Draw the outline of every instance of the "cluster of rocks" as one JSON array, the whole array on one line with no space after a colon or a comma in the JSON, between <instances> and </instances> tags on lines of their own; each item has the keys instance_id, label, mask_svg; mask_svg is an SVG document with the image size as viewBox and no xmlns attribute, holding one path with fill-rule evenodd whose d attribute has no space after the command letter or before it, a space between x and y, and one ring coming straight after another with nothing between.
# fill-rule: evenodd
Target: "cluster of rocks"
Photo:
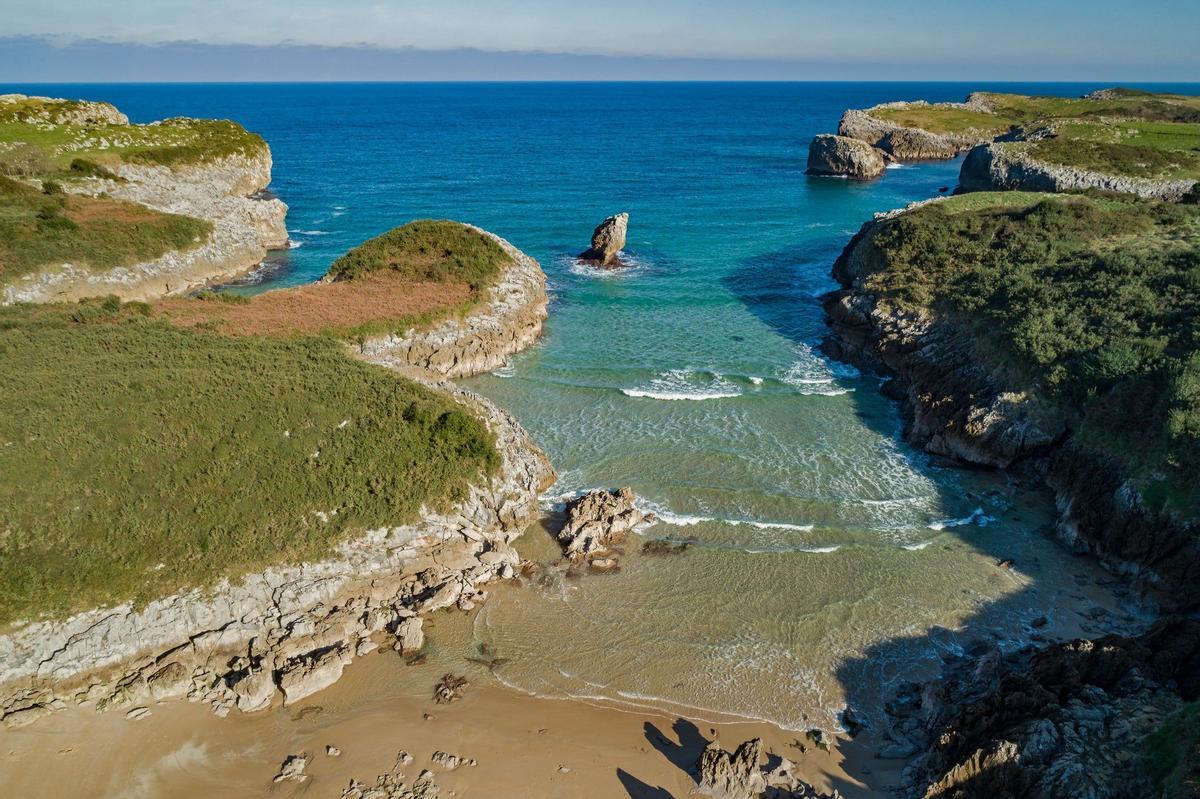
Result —
<instances>
[{"instance_id":1,"label":"cluster of rocks","mask_svg":"<svg viewBox=\"0 0 1200 799\"><path fill-rule=\"evenodd\" d=\"M336 682L347 664L386 643L408 655L424 645L420 616L444 608L471 609L486 596L486 582L513 577L520 558L510 544L538 515L537 496L554 478L547 460L510 416L479 396L446 384L449 390L481 416L495 436L502 463L498 474L485 485L476 486L452 512L426 515L416 524L368 531L362 538L342 545L336 557L323 562L273 568L207 592L198 590L153 601L140 608L129 605L83 613L62 622L37 622L0 636L0 716L7 725L23 725L74 703L123 710L174 699L208 702L220 716L236 708L249 713L269 707L277 697L290 705Z\"/></svg>"},{"instance_id":2,"label":"cluster of rocks","mask_svg":"<svg viewBox=\"0 0 1200 799\"><path fill-rule=\"evenodd\" d=\"M821 793L794 775L795 764L785 758L778 758L774 764L762 765L764 747L761 739L755 738L741 744L732 752L724 750L716 740L710 742L702 752L696 765L697 786L695 792L717 799L842 799L835 789L831 794Z\"/></svg>"},{"instance_id":3,"label":"cluster of rocks","mask_svg":"<svg viewBox=\"0 0 1200 799\"><path fill-rule=\"evenodd\" d=\"M577 257L581 260L606 267L622 266L620 254L626 243L627 229L629 217L628 212L608 217L595 228L591 240L591 246Z\"/></svg>"},{"instance_id":4,"label":"cluster of rocks","mask_svg":"<svg viewBox=\"0 0 1200 799\"><path fill-rule=\"evenodd\" d=\"M547 315L547 299L544 273L536 261L503 239L487 231L471 227L476 231L495 240L511 259L512 263L504 271L479 307L462 319L451 319L427 331L410 330L403 335L391 335L369 339L357 348L359 355L369 361L404 371L415 371L447 378L464 377L492 370L504 365L510 357L536 343Z\"/></svg>"},{"instance_id":5,"label":"cluster of rocks","mask_svg":"<svg viewBox=\"0 0 1200 799\"><path fill-rule=\"evenodd\" d=\"M653 514L645 514L636 505L637 498L631 488L625 487L615 490L595 489L567 502L565 523L556 535L566 557L574 562L587 562L593 569L602 571L614 569L618 564L613 549L625 540L629 533L642 523L653 519Z\"/></svg>"},{"instance_id":6,"label":"cluster of rocks","mask_svg":"<svg viewBox=\"0 0 1200 799\"><path fill-rule=\"evenodd\" d=\"M1142 743L1176 709L1200 695L1200 620L1166 619L1139 637L1108 636L1094 640L1080 640L1005 654L996 649L978 652L949 665L941 679L923 684L908 684L886 707L891 728L886 734L908 745L904 754L923 753L905 771L904 797L922 798L991 799L1000 795L1033 799L1086 799L1109 796L1151 796L1155 794L1138 766Z\"/></svg>"},{"instance_id":7,"label":"cluster of rocks","mask_svg":"<svg viewBox=\"0 0 1200 799\"><path fill-rule=\"evenodd\" d=\"M94 196L102 195L137 203L158 211L189 216L213 223L210 237L187 249L169 252L156 259L131 266L98 271L79 264L61 264L18 278L4 286L3 302L73 301L84 297L113 294L127 300L145 300L187 292L211 282L232 279L262 262L269 249L286 246L288 238L285 223L287 207L281 200L263 194L271 179L272 157L265 143L259 151L235 153L186 165L163 166L118 163L109 167L116 179L95 175L62 184L65 191ZM58 100L62 107L53 114L72 116L60 123L99 125L128 123L124 116L105 103L81 104Z\"/></svg>"},{"instance_id":8,"label":"cluster of rocks","mask_svg":"<svg viewBox=\"0 0 1200 799\"><path fill-rule=\"evenodd\" d=\"M413 758L407 751L400 751L397 756L395 763L390 771L377 776L374 784L368 784L352 779L341 795L341 799L438 799L440 792L433 774L428 770L422 770L411 785L407 784L404 769L413 763Z\"/></svg>"}]
</instances>

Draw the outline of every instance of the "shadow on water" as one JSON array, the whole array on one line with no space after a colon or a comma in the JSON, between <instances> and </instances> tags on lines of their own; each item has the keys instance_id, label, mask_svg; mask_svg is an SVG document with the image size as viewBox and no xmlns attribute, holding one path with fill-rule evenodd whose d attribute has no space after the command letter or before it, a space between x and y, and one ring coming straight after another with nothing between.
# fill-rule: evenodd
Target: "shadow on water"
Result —
<instances>
[{"instance_id":1,"label":"shadow on water","mask_svg":"<svg viewBox=\"0 0 1200 799\"><path fill-rule=\"evenodd\" d=\"M941 653L942 664L994 648L1006 621L1010 624L1014 613L1027 614L1033 601L1034 577L1020 589L980 607L954 631L935 626L914 634L881 641L868 647L862 655L845 659L836 672L845 692L847 704L867 726L856 743L870 752L879 750L880 733L888 729L883 704L904 681L932 679L928 668L930 652ZM830 235L799 247L748 258L723 279L723 283L759 320L795 344L814 347L829 332L818 295L836 287L829 270L848 238L842 235ZM896 414L879 414L876 382L868 377L849 395L859 421L874 432L889 437L896 435ZM960 489L955 489L946 468L934 468L916 452L906 448L910 468L925 475L936 488L940 505L945 508L961 502ZM865 785L874 790L888 789L871 772L869 756L842 763L851 780L836 779L833 786L847 797L863 796ZM959 537L968 547L998 562L1010 556L996 536ZM890 755L901 755L903 748L892 743ZM924 670L916 670L922 661L927 664ZM1031 528L1027 535L1041 535ZM1026 627L1024 636L1034 632Z\"/></svg>"}]
</instances>

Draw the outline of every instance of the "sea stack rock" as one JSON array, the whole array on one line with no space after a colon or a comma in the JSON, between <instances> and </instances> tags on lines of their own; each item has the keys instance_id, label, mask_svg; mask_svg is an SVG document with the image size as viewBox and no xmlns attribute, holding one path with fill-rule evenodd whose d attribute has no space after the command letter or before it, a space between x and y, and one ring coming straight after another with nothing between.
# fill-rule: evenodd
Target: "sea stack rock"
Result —
<instances>
[{"instance_id":1,"label":"sea stack rock","mask_svg":"<svg viewBox=\"0 0 1200 799\"><path fill-rule=\"evenodd\" d=\"M621 213L605 219L595 230L592 236L590 248L579 256L581 260L598 262L604 266L615 266L620 265L619 253L625 245L628 221L629 217L628 213Z\"/></svg>"},{"instance_id":2,"label":"sea stack rock","mask_svg":"<svg viewBox=\"0 0 1200 799\"><path fill-rule=\"evenodd\" d=\"M647 515L636 507L636 497L632 489L625 487L614 491L595 489L567 503L566 512L566 523L557 535L558 542L563 546L565 555L573 560L590 559L607 553L611 545L620 542L638 525L647 520Z\"/></svg>"},{"instance_id":3,"label":"sea stack rock","mask_svg":"<svg viewBox=\"0 0 1200 799\"><path fill-rule=\"evenodd\" d=\"M847 137L829 134L820 134L815 137L810 145L807 166L807 174L822 176L843 176L855 179L867 179L878 177L886 168L884 156L878 149L865 142Z\"/></svg>"}]
</instances>

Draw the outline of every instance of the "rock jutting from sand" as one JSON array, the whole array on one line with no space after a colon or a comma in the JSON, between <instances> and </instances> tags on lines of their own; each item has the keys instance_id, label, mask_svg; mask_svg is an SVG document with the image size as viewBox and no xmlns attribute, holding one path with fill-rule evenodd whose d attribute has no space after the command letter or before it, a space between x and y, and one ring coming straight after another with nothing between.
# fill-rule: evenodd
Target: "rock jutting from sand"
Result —
<instances>
[{"instance_id":1,"label":"rock jutting from sand","mask_svg":"<svg viewBox=\"0 0 1200 799\"><path fill-rule=\"evenodd\" d=\"M725 751L716 740L710 742L702 752L696 764L697 785L695 792L717 799L842 799L836 790L831 794L822 794L795 776L793 763L782 757L774 768L760 766L764 746L761 739L754 738L743 743L732 752Z\"/></svg>"},{"instance_id":2,"label":"rock jutting from sand","mask_svg":"<svg viewBox=\"0 0 1200 799\"><path fill-rule=\"evenodd\" d=\"M875 147L861 140L829 134L819 134L810 143L806 172L811 175L822 176L840 176L856 179L868 179L877 177L885 172L886 164L884 154Z\"/></svg>"},{"instance_id":3,"label":"rock jutting from sand","mask_svg":"<svg viewBox=\"0 0 1200 799\"><path fill-rule=\"evenodd\" d=\"M460 699L464 690L471 683L464 677L446 673L435 687L433 697L438 704L446 704Z\"/></svg>"},{"instance_id":4,"label":"rock jutting from sand","mask_svg":"<svg viewBox=\"0 0 1200 799\"><path fill-rule=\"evenodd\" d=\"M579 258L584 261L597 262L603 266L617 266L621 265L619 253L625 247L629 213L620 213L605 219L594 231L591 240L591 247L587 250L580 254Z\"/></svg>"},{"instance_id":5,"label":"rock jutting from sand","mask_svg":"<svg viewBox=\"0 0 1200 799\"><path fill-rule=\"evenodd\" d=\"M568 502L566 508L566 522L556 536L567 557L573 560L587 560L608 554L610 546L623 540L636 526L653 517L645 515L636 505L636 496L630 487L625 487L615 490L595 489Z\"/></svg>"},{"instance_id":6,"label":"rock jutting from sand","mask_svg":"<svg viewBox=\"0 0 1200 799\"><path fill-rule=\"evenodd\" d=\"M284 760L279 771L274 777L273 782L277 783L285 781L291 781L302 782L308 780L308 775L304 774L308 761L307 755L289 755Z\"/></svg>"}]
</instances>

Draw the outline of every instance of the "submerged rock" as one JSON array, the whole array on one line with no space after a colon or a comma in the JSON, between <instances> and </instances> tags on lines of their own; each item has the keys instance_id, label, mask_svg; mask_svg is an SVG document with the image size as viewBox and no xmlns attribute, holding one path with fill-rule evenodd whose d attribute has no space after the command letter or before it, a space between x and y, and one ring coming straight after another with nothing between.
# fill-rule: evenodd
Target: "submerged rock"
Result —
<instances>
[{"instance_id":1,"label":"submerged rock","mask_svg":"<svg viewBox=\"0 0 1200 799\"><path fill-rule=\"evenodd\" d=\"M594 231L591 240L591 247L579 256L581 260L598 262L604 266L616 266L621 264L618 255L625 245L629 215L623 212L605 219Z\"/></svg>"},{"instance_id":2,"label":"submerged rock","mask_svg":"<svg viewBox=\"0 0 1200 799\"><path fill-rule=\"evenodd\" d=\"M843 176L855 179L868 179L877 177L883 173L886 167L885 159L881 151L864 141L847 137L828 134L815 136L810 145L807 166L807 173L812 175L827 176Z\"/></svg>"},{"instance_id":3,"label":"submerged rock","mask_svg":"<svg viewBox=\"0 0 1200 799\"><path fill-rule=\"evenodd\" d=\"M607 553L611 544L618 543L639 524L646 520L647 516L636 506L636 496L630 487L624 487L614 491L598 489L589 492L567 503L567 521L557 536L566 556L574 560L587 559Z\"/></svg>"}]
</instances>

